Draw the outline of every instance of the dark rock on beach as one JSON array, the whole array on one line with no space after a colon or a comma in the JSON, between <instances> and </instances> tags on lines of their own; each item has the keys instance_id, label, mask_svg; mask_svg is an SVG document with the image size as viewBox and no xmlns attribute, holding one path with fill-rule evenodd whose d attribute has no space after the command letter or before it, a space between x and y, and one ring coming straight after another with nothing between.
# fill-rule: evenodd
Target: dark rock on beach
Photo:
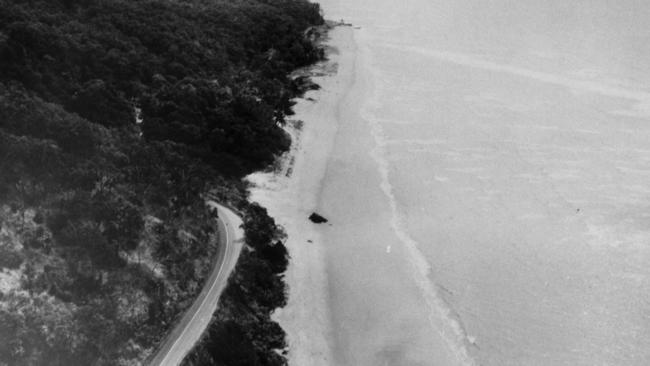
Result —
<instances>
[{"instance_id":1,"label":"dark rock on beach","mask_svg":"<svg viewBox=\"0 0 650 366\"><path fill-rule=\"evenodd\" d=\"M314 223L319 224L328 222L328 220L322 216L316 213L312 213L309 217L309 221L310 220Z\"/></svg>"}]
</instances>

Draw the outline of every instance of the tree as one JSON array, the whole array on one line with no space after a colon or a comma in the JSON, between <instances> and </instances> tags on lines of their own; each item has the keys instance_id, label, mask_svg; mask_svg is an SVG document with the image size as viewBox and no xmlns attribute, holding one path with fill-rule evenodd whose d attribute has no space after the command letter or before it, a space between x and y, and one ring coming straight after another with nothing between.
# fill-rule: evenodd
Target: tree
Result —
<instances>
[{"instance_id":1,"label":"tree","mask_svg":"<svg viewBox=\"0 0 650 366\"><path fill-rule=\"evenodd\" d=\"M101 124L108 127L118 127L133 124L135 120L135 113L129 102L116 90L101 79L94 79L85 83L78 91L73 94L70 102L67 107L72 111L78 113L83 117Z\"/></svg>"}]
</instances>

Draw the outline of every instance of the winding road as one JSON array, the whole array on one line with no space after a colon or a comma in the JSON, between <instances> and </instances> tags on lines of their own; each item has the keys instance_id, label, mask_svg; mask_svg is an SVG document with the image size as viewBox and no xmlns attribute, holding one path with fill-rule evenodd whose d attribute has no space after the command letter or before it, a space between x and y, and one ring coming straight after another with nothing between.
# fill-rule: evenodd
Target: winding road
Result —
<instances>
[{"instance_id":1,"label":"winding road","mask_svg":"<svg viewBox=\"0 0 650 366\"><path fill-rule=\"evenodd\" d=\"M213 201L208 201L208 205L217 209L219 230L219 246L216 263L203 289L194 303L184 315L181 320L171 332L150 362L149 366L175 366L180 365L184 358L199 340L209 324L213 314L217 308L218 302L221 294L227 285L229 276L236 264L243 245L243 232L240 228L242 220L235 212Z\"/></svg>"}]
</instances>

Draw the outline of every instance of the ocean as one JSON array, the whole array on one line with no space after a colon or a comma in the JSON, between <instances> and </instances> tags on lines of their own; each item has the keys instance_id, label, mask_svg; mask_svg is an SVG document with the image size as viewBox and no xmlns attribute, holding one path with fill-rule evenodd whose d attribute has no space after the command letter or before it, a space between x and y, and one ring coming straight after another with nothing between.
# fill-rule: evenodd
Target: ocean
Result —
<instances>
[{"instance_id":1,"label":"ocean","mask_svg":"<svg viewBox=\"0 0 650 366\"><path fill-rule=\"evenodd\" d=\"M493 366L526 365L650 365L650 34L650 2L629 0L466 1L444 0L321 0L326 18L353 23L357 54L354 80L338 106L338 128L320 193L318 208L332 224L322 228L333 336L334 365L480 365Z\"/></svg>"}]
</instances>

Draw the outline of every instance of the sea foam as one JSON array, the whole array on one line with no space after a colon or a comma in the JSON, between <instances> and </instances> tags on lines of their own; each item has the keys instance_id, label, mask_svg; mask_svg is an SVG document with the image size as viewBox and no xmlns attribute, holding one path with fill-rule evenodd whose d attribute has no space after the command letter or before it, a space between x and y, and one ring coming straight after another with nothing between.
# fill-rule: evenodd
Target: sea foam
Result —
<instances>
[{"instance_id":1,"label":"sea foam","mask_svg":"<svg viewBox=\"0 0 650 366\"><path fill-rule=\"evenodd\" d=\"M397 237L404 245L407 250L409 263L412 263L412 276L429 308L429 322L434 329L441 334L458 361L467 366L473 366L477 364L470 354L469 349L475 345L475 338L468 335L457 313L445 302L436 289L435 284L431 282L431 266L419 248L419 244L413 239L405 229L399 210L398 205L389 176L389 166L386 155L386 146L390 144L385 136L381 122L381 117L377 116L375 112L380 106L379 91L389 86L382 84L380 71L373 66L371 54L367 49L359 49L361 59L366 63L365 68L371 74L370 79L373 84L373 93L361 108L361 118L367 122L370 127L370 131L376 146L371 150L371 155L376 162L381 181L380 186L388 201L391 212L390 225Z\"/></svg>"}]
</instances>

